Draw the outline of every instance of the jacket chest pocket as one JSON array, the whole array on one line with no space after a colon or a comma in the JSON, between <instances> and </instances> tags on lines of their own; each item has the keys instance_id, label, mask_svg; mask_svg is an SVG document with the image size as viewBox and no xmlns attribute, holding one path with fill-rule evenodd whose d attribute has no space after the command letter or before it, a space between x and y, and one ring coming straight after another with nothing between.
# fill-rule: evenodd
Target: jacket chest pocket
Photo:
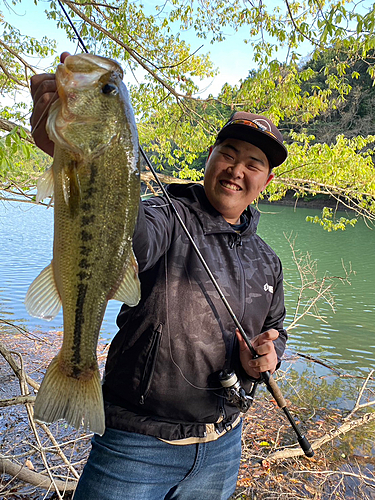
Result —
<instances>
[{"instance_id":1,"label":"jacket chest pocket","mask_svg":"<svg viewBox=\"0 0 375 500\"><path fill-rule=\"evenodd\" d=\"M162 333L162 324L160 324L154 332L151 341L149 351L148 351L140 384L140 397L139 404L144 404L146 398L149 392L155 368L157 357L159 350Z\"/></svg>"}]
</instances>

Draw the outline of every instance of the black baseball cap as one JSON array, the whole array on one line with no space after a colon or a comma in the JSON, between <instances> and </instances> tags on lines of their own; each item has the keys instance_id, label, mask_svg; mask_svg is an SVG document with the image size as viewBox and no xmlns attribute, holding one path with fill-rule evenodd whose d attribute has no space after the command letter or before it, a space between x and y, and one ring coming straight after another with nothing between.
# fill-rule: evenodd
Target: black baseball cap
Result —
<instances>
[{"instance_id":1,"label":"black baseball cap","mask_svg":"<svg viewBox=\"0 0 375 500\"><path fill-rule=\"evenodd\" d=\"M262 150L267 157L271 168L273 168L283 163L287 157L288 153L286 148L283 144L283 136L270 119L264 116L241 111L235 113L228 121L218 133L217 138L221 142L228 138L233 138L245 141L250 143Z\"/></svg>"}]
</instances>

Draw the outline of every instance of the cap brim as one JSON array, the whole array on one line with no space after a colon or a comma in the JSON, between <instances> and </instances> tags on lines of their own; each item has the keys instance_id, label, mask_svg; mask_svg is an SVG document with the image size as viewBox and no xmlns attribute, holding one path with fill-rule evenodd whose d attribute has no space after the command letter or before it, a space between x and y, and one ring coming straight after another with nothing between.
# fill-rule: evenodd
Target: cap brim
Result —
<instances>
[{"instance_id":1,"label":"cap brim","mask_svg":"<svg viewBox=\"0 0 375 500\"><path fill-rule=\"evenodd\" d=\"M227 138L232 138L242 140L250 143L262 150L267 157L272 168L281 164L286 160L288 153L284 145L274 138L262 130L250 127L246 125L234 124L223 128L219 133L217 139L224 140Z\"/></svg>"}]
</instances>

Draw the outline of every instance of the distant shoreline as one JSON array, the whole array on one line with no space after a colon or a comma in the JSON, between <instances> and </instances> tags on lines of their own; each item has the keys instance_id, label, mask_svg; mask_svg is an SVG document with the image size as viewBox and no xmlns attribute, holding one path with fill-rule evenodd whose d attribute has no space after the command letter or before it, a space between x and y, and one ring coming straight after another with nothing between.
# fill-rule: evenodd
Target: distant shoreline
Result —
<instances>
[{"instance_id":1,"label":"distant shoreline","mask_svg":"<svg viewBox=\"0 0 375 500\"><path fill-rule=\"evenodd\" d=\"M275 205L286 206L290 206L298 208L306 208L317 209L321 210L325 207L333 208L334 210L338 205L338 210L345 211L341 204L338 204L337 200L331 197L327 196L317 195L313 197L311 196L302 197L298 198L294 197L293 193L288 193L285 197L279 200L271 202L265 199L259 201L259 205L265 205L270 206Z\"/></svg>"}]
</instances>

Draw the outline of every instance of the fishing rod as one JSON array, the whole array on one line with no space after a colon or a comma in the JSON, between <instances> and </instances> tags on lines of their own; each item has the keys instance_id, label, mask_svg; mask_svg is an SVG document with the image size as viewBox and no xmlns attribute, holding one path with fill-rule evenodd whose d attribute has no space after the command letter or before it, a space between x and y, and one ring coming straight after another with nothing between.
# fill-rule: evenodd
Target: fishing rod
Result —
<instances>
[{"instance_id":1,"label":"fishing rod","mask_svg":"<svg viewBox=\"0 0 375 500\"><path fill-rule=\"evenodd\" d=\"M195 252L224 305L250 351L254 359L259 357L242 326L231 307L199 249L189 231L178 212L172 200L160 179L157 173L143 149L141 145L139 145L140 152L161 190L183 230L192 245ZM312 457L314 452L306 437L302 435L297 425L287 407L286 402L280 390L270 372L266 371L261 373L261 379L265 384L268 390L283 411L297 436L298 442L304 453L308 457ZM85 52L89 53L75 26L62 4L61 0L57 0L60 6L68 20L78 39L79 43ZM252 399L252 394L249 398Z\"/></svg>"},{"instance_id":2,"label":"fishing rod","mask_svg":"<svg viewBox=\"0 0 375 500\"><path fill-rule=\"evenodd\" d=\"M148 167L152 173L162 192L178 221L193 247L194 250L220 297L224 305L239 331L247 346L250 350L254 359L259 357L250 340L239 321L226 298L194 240L178 212L172 200L147 156L140 145L141 153ZM297 436L298 442L304 453L308 457L312 457L314 452L306 437L302 435L299 429L287 407L286 402L280 390L270 372L266 371L261 374L261 378L268 390L274 398L279 406L283 411L291 425Z\"/></svg>"}]
</instances>

